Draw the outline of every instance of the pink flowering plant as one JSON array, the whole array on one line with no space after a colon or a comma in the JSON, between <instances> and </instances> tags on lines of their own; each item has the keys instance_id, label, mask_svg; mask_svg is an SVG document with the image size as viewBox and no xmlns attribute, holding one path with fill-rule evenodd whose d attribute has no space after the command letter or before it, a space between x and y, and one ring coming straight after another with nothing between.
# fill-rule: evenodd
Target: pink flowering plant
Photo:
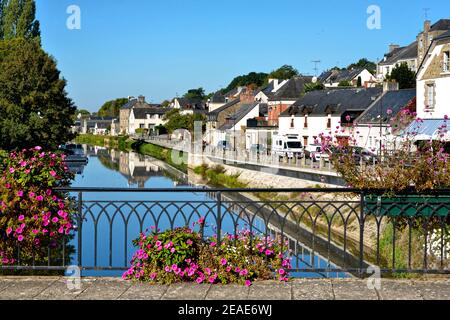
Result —
<instances>
[{"instance_id":1,"label":"pink flowering plant","mask_svg":"<svg viewBox=\"0 0 450 320\"><path fill-rule=\"evenodd\" d=\"M289 277L288 271L291 267L290 259L284 254L287 250L287 244L270 238L262 238L252 235L249 230L240 231L237 235L225 235L223 240L219 244L215 236L205 240L201 237L201 232L197 232L189 228L182 228L161 232L154 228L150 235L142 234L133 242L139 249L134 255L129 270L123 274L123 279L161 284L169 284L181 282L189 282L215 284L227 284L234 283L249 286L256 280L264 280L276 278L281 281L288 281ZM200 227L204 223L204 219L199 220Z\"/></svg>"},{"instance_id":2,"label":"pink flowering plant","mask_svg":"<svg viewBox=\"0 0 450 320\"><path fill-rule=\"evenodd\" d=\"M450 157L448 147L443 139L448 131L447 127L448 117L443 120L437 134L438 139L425 141L418 143L416 138L421 127L424 123L423 119L418 118L416 113L409 108L405 108L396 115L392 115L392 111L388 110L388 114L393 116L383 130L381 149L370 149L376 162L362 163L359 157L355 156L352 146L358 145L357 139L360 134L358 124L354 124L344 131L348 133L348 140L344 143L330 135L322 134L320 137L324 150L329 150L331 154L331 160L335 169L346 181L350 187L365 189L387 189L393 194L412 188L418 191L450 187ZM414 121L416 129L407 129Z\"/></svg>"},{"instance_id":3,"label":"pink flowering plant","mask_svg":"<svg viewBox=\"0 0 450 320\"><path fill-rule=\"evenodd\" d=\"M64 163L64 155L51 152L45 152L39 147L19 151L13 151L2 159L0 166L3 170L0 176L0 265L15 265L18 246L20 250L21 264L32 263L47 263L48 248L57 248L61 243L63 237L69 235L73 227L71 202L65 193L53 190L53 188L67 186L73 176L68 170Z\"/></svg>"}]
</instances>

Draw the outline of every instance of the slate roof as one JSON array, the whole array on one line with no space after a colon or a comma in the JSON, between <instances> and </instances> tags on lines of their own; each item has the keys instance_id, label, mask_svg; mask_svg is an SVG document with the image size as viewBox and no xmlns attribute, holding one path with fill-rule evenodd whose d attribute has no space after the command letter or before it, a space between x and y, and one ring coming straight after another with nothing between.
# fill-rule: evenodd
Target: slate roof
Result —
<instances>
[{"instance_id":1,"label":"slate roof","mask_svg":"<svg viewBox=\"0 0 450 320\"><path fill-rule=\"evenodd\" d=\"M282 117L300 116L306 113L310 115L325 116L330 113L343 115L342 114L348 111L364 111L374 102L372 97L378 97L382 92L382 88L347 88L345 89L321 90L310 92L293 104L293 105L280 115Z\"/></svg>"},{"instance_id":2,"label":"slate roof","mask_svg":"<svg viewBox=\"0 0 450 320\"><path fill-rule=\"evenodd\" d=\"M416 96L416 89L403 89L405 90L391 91L387 91L376 101L358 118L356 122L362 124L373 124L380 123L380 112L383 116L383 123L388 123L390 119L394 117L413 100ZM393 110L391 115L388 114L388 110Z\"/></svg>"},{"instance_id":3,"label":"slate roof","mask_svg":"<svg viewBox=\"0 0 450 320\"><path fill-rule=\"evenodd\" d=\"M430 31L437 31L450 30L450 19L443 19L439 20L434 24L431 26Z\"/></svg>"},{"instance_id":4,"label":"slate roof","mask_svg":"<svg viewBox=\"0 0 450 320\"><path fill-rule=\"evenodd\" d=\"M252 104L244 104L233 114L227 117L227 123L226 123L219 128L219 130L228 130L234 127L234 125L240 121L252 110L260 103L254 103Z\"/></svg>"},{"instance_id":5,"label":"slate roof","mask_svg":"<svg viewBox=\"0 0 450 320\"><path fill-rule=\"evenodd\" d=\"M158 107L153 106L153 107L138 108L134 108L133 111L135 119L141 119L139 120L147 119L147 115L153 115L157 114L159 115L163 115L173 109L169 108Z\"/></svg>"},{"instance_id":6,"label":"slate roof","mask_svg":"<svg viewBox=\"0 0 450 320\"><path fill-rule=\"evenodd\" d=\"M225 103L226 101L226 100L225 96L218 91L219 92L214 93L214 94L211 98L211 103Z\"/></svg>"},{"instance_id":7,"label":"slate roof","mask_svg":"<svg viewBox=\"0 0 450 320\"><path fill-rule=\"evenodd\" d=\"M435 40L439 40L444 39L450 37L450 30L446 32L435 38Z\"/></svg>"},{"instance_id":8,"label":"slate roof","mask_svg":"<svg viewBox=\"0 0 450 320\"><path fill-rule=\"evenodd\" d=\"M385 58L378 64L381 65L391 65L395 64L399 61L404 60L416 59L418 56L418 42L416 41L407 46L394 49L393 51L385 55Z\"/></svg>"},{"instance_id":9,"label":"slate roof","mask_svg":"<svg viewBox=\"0 0 450 320\"><path fill-rule=\"evenodd\" d=\"M275 93L273 95L269 100L272 101L295 100L299 99L303 93L305 84L312 82L313 77L309 76L298 76L291 79L286 83Z\"/></svg>"},{"instance_id":10,"label":"slate roof","mask_svg":"<svg viewBox=\"0 0 450 320\"><path fill-rule=\"evenodd\" d=\"M183 110L201 110L205 109L205 102L200 99L193 99L181 98L177 98L178 102Z\"/></svg>"},{"instance_id":11,"label":"slate roof","mask_svg":"<svg viewBox=\"0 0 450 320\"><path fill-rule=\"evenodd\" d=\"M154 107L158 107L161 105L159 104L149 104L146 102L139 101L137 98L135 98L126 103L125 105L120 108L122 109L126 109L139 108Z\"/></svg>"},{"instance_id":12,"label":"slate roof","mask_svg":"<svg viewBox=\"0 0 450 320\"><path fill-rule=\"evenodd\" d=\"M236 99L229 102L223 106L213 111L208 113L208 120L211 121L217 121L217 118L220 113L233 106L240 102L240 99Z\"/></svg>"}]
</instances>

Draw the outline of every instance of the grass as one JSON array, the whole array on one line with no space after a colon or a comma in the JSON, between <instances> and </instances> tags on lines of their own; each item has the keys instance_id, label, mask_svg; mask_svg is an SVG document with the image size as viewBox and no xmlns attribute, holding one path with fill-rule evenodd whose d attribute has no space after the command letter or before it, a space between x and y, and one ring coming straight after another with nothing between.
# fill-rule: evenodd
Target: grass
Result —
<instances>
[{"instance_id":1,"label":"grass","mask_svg":"<svg viewBox=\"0 0 450 320\"><path fill-rule=\"evenodd\" d=\"M238 179L240 175L230 175L226 174L226 170L223 166L217 165L210 168L206 164L198 167L197 166L194 170L195 173L202 176L206 180L208 184L217 187L224 187L233 189L234 188L244 188L248 187L248 184L244 183Z\"/></svg>"}]
</instances>

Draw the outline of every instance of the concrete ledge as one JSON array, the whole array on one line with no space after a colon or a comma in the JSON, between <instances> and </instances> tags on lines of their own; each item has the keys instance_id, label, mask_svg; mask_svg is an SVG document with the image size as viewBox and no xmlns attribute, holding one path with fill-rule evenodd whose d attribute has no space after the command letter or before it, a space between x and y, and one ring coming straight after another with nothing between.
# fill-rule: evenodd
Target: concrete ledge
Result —
<instances>
[{"instance_id":1,"label":"concrete ledge","mask_svg":"<svg viewBox=\"0 0 450 320\"><path fill-rule=\"evenodd\" d=\"M68 284L74 284L69 279L62 277L0 277L0 300L161 300L320 300L450 300L450 278L419 280L381 280L381 289L369 289L365 280L298 279L287 283L281 283L273 281L256 282L250 288L234 285L223 286L219 285L177 284L169 286L158 286L147 284L138 284L127 282L117 278L82 278L80 287L69 290Z\"/></svg>"}]
</instances>

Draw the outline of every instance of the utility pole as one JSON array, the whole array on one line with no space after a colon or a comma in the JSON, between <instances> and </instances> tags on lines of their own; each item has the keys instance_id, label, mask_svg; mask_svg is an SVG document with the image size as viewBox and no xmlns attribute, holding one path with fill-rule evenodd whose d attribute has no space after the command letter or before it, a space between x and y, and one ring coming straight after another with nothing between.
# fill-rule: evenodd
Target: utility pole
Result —
<instances>
[{"instance_id":1,"label":"utility pole","mask_svg":"<svg viewBox=\"0 0 450 320\"><path fill-rule=\"evenodd\" d=\"M321 62L321 60L313 60L312 63L314 63L315 67L312 69L315 70L315 75L317 78L318 74L318 66Z\"/></svg>"}]
</instances>

